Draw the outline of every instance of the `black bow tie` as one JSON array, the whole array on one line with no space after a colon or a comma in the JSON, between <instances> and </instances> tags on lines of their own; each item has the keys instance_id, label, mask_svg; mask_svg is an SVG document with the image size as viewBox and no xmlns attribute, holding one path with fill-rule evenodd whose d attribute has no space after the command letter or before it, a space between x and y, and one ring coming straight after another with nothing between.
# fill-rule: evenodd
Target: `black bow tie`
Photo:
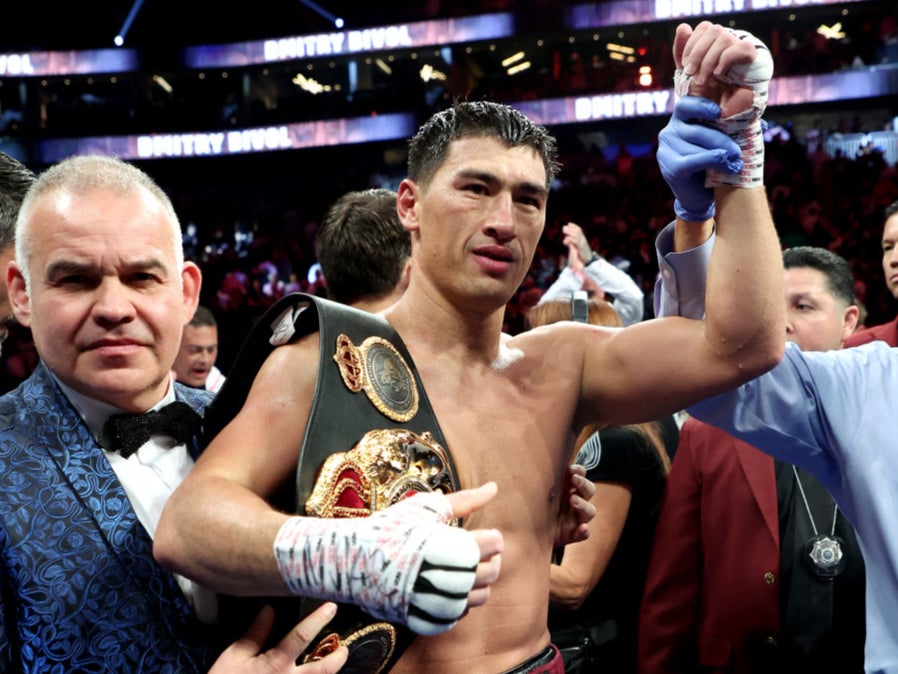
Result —
<instances>
[{"instance_id":1,"label":"black bow tie","mask_svg":"<svg viewBox=\"0 0 898 674\"><path fill-rule=\"evenodd\" d=\"M174 402L158 410L139 414L117 414L110 417L104 425L99 437L99 445L110 451L116 451L126 458L135 452L155 434L164 434L172 437L179 444L183 444L190 440L199 429L201 424L201 416L184 402Z\"/></svg>"}]
</instances>

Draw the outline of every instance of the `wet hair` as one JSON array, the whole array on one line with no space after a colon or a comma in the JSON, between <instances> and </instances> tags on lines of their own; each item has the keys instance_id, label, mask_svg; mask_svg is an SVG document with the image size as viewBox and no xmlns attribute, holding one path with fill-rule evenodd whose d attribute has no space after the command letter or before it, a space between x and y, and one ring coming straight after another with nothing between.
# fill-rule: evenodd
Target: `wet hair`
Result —
<instances>
[{"instance_id":1,"label":"wet hair","mask_svg":"<svg viewBox=\"0 0 898 674\"><path fill-rule=\"evenodd\" d=\"M411 237L399 220L396 208L396 192L386 189L371 189L350 192L340 197L328 210L316 235L316 254L321 267L330 299L350 305L361 299L384 296L392 292L398 285L411 253Z\"/></svg>"},{"instance_id":2,"label":"wet hair","mask_svg":"<svg viewBox=\"0 0 898 674\"><path fill-rule=\"evenodd\" d=\"M796 246L783 250L783 261L785 269L796 268L810 268L820 271L826 278L826 288L834 298L843 302L846 307L855 304L856 296L854 286L854 279L848 262L841 256L825 248L810 246Z\"/></svg>"},{"instance_id":3,"label":"wet hair","mask_svg":"<svg viewBox=\"0 0 898 674\"><path fill-rule=\"evenodd\" d=\"M475 137L486 137L493 138L511 147L529 146L541 158L545 168L547 189L559 170L557 143L544 127L535 124L519 111L507 105L487 101L457 102L451 107L435 114L424 123L409 143L408 174L411 179L425 187L446 159L452 142L461 139Z\"/></svg>"}]
</instances>

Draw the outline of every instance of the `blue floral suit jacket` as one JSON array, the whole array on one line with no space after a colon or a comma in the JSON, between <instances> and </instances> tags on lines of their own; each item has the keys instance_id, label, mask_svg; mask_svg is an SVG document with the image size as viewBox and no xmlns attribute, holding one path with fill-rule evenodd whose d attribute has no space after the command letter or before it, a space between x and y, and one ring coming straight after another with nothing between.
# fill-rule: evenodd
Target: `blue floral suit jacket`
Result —
<instances>
[{"instance_id":1,"label":"blue floral suit jacket","mask_svg":"<svg viewBox=\"0 0 898 674\"><path fill-rule=\"evenodd\" d=\"M0 672L67 674L73 672L135 673L206 672L215 652L210 630L198 624L171 572L160 567L152 557L152 541L133 510L120 482L89 430L41 363L29 379L0 399ZM202 413L209 401L210 394L176 385L176 396Z\"/></svg>"}]
</instances>

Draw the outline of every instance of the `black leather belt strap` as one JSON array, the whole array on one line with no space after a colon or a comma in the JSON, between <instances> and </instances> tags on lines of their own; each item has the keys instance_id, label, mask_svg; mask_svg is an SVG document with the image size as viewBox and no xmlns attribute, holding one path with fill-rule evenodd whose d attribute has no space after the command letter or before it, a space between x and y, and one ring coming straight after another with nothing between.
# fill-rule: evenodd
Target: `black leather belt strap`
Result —
<instances>
[{"instance_id":1,"label":"black leather belt strap","mask_svg":"<svg viewBox=\"0 0 898 674\"><path fill-rule=\"evenodd\" d=\"M527 674L533 672L539 668L544 667L553 661L558 651L551 645L544 650L517 666L502 673L503 674Z\"/></svg>"}]
</instances>

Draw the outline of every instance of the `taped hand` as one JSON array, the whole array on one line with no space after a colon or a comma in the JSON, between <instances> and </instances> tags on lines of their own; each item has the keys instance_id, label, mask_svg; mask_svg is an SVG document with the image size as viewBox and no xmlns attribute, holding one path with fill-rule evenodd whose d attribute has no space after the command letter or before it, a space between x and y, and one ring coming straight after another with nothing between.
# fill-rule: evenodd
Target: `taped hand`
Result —
<instances>
[{"instance_id":1,"label":"taped hand","mask_svg":"<svg viewBox=\"0 0 898 674\"><path fill-rule=\"evenodd\" d=\"M694 96L685 96L677 101L670 121L659 134L659 144L657 158L662 175L674 194L676 215L680 219L691 222L701 222L712 218L715 213L713 190L705 185L706 170L711 169L726 173L737 173L742 169L741 150L739 145L723 132L709 127L704 123L719 119L720 106L711 100Z\"/></svg>"}]
</instances>

